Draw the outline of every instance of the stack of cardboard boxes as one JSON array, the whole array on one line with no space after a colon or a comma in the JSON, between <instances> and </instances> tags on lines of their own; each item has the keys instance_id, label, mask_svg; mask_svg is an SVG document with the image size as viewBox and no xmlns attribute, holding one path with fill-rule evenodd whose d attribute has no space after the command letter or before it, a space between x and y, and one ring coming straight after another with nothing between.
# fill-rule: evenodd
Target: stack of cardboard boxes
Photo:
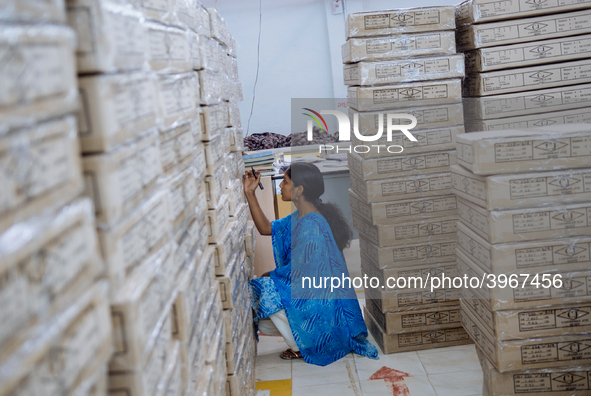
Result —
<instances>
[{"instance_id":1,"label":"stack of cardboard boxes","mask_svg":"<svg viewBox=\"0 0 591 396\"><path fill-rule=\"evenodd\" d=\"M455 163L456 137L464 132L461 98L461 79L464 75L464 57L456 52L454 31L455 19L453 7L434 7L350 14L347 20L348 42L343 46L344 78L347 85L352 129L352 152L348 157L351 179L350 201L354 227L359 231L362 268L365 276L380 278L380 285L365 288L367 304L365 315L368 327L383 351L387 353L469 343L469 337L462 328L459 315L459 289L431 291L427 285L408 286L385 285L389 277L416 277L424 279L431 275L456 272L455 255L457 212L456 198L451 192L450 165ZM399 128L374 141L364 141L363 137L380 136L391 125L408 125L412 120L403 118L405 113L415 116L418 124L411 131L418 141L414 142L403 135Z\"/></svg>"},{"instance_id":2,"label":"stack of cardboard boxes","mask_svg":"<svg viewBox=\"0 0 591 396\"><path fill-rule=\"evenodd\" d=\"M476 343L484 374L484 395L584 395L591 391L587 380L591 362L590 281L591 275L589 249L591 238L589 178L591 153L589 128L582 124L561 126L560 132L551 127L465 134L458 138L458 165L452 166L453 189L458 196L459 215L457 256L459 274L469 276L470 284L462 290L461 308L463 325Z\"/></svg>"},{"instance_id":3,"label":"stack of cardboard boxes","mask_svg":"<svg viewBox=\"0 0 591 396\"><path fill-rule=\"evenodd\" d=\"M44 2L10 2L0 7L0 51L3 59L0 75L0 259L0 302L0 394L75 394L90 391L105 393L107 388L107 364L112 352L112 329L109 309L108 282L100 279L105 275L105 266L100 254L92 203L89 198L80 198L83 188L82 170L79 153L75 113L78 97L76 86L76 34L66 24L66 8L62 1Z\"/></svg>"},{"instance_id":4,"label":"stack of cardboard boxes","mask_svg":"<svg viewBox=\"0 0 591 396\"><path fill-rule=\"evenodd\" d=\"M501 3L491 0L469 0L457 6L457 40L459 49L466 51L466 64L467 74L464 89L467 132L536 127L546 125L591 122L591 116L586 110L590 105L591 75L591 2L587 0L572 2L534 2L527 0L518 0Z\"/></svg>"}]
</instances>

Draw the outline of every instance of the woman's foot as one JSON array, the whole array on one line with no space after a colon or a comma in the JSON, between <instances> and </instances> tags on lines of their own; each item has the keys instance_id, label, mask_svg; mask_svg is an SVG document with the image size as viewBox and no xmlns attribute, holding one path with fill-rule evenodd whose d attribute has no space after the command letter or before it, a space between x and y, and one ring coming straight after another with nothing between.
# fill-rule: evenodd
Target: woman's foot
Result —
<instances>
[{"instance_id":1,"label":"woman's foot","mask_svg":"<svg viewBox=\"0 0 591 396\"><path fill-rule=\"evenodd\" d=\"M287 349L280 354L280 357L285 360L290 360L301 359L303 358L300 352L296 352L291 349Z\"/></svg>"}]
</instances>

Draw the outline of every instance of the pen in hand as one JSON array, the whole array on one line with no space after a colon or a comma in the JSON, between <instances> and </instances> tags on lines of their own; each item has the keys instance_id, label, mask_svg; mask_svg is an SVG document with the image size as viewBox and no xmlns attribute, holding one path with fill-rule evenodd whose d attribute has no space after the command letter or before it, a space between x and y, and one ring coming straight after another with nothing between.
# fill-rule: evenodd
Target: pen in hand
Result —
<instances>
[{"instance_id":1,"label":"pen in hand","mask_svg":"<svg viewBox=\"0 0 591 396\"><path fill-rule=\"evenodd\" d=\"M255 178L256 180L257 178L257 174L256 174L253 166L251 166L252 173ZM259 186L262 191L264 188L262 184L263 183L259 181Z\"/></svg>"}]
</instances>

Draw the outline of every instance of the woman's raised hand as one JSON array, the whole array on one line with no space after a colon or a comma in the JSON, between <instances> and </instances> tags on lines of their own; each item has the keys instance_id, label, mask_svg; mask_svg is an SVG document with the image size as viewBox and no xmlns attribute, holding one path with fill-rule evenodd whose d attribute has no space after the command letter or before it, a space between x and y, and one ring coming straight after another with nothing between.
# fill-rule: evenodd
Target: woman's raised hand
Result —
<instances>
[{"instance_id":1,"label":"woman's raised hand","mask_svg":"<svg viewBox=\"0 0 591 396\"><path fill-rule=\"evenodd\" d=\"M260 180L260 171L256 171L257 176L253 175L253 171L247 171L245 175L243 177L243 184L244 192L245 194L254 193L259 184Z\"/></svg>"}]
</instances>

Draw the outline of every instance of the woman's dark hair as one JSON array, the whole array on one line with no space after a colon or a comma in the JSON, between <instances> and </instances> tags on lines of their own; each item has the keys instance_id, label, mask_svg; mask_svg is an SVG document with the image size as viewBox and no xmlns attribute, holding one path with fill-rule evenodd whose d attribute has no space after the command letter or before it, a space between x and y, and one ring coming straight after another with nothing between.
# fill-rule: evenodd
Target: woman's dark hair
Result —
<instances>
[{"instance_id":1,"label":"woman's dark hair","mask_svg":"<svg viewBox=\"0 0 591 396\"><path fill-rule=\"evenodd\" d=\"M313 203L318 210L327 221L331 229L338 248L342 251L349 245L353 235L351 229L345 220L341 211L335 204L329 203L323 203L320 199L325 190L323 177L320 171L315 165L307 163L294 163L285 172L292 181L293 186L301 186L304 188L303 195L307 201Z\"/></svg>"}]
</instances>

